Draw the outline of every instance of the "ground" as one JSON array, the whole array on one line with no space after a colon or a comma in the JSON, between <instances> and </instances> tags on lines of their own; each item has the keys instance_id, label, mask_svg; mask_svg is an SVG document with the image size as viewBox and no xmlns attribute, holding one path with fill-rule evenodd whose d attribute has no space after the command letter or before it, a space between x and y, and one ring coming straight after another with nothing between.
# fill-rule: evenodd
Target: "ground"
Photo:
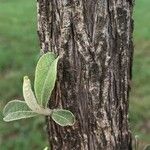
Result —
<instances>
[{"instance_id":1,"label":"ground","mask_svg":"<svg viewBox=\"0 0 150 150\"><path fill-rule=\"evenodd\" d=\"M36 5L35 1L27 0L14 0L10 1L6 0L0 0L0 110L2 109L7 102L13 99L22 99L22 79L24 75L29 75L33 82L34 69L36 62L39 57L39 49L38 39L36 31ZM130 111L129 116L130 124L133 134L134 135L138 135L140 140L144 143L150 143L150 87L150 68L149 70L150 62L150 20L149 22L150 14L149 10L150 0L136 0L135 11L134 9L135 28L134 37L135 49L133 71L132 91L130 95ZM40 150L44 148L48 144L46 138L46 127L44 123L44 118L40 117L10 123L6 123L2 121L2 115L1 110L0 112L0 150L22 150L33 149Z\"/></svg>"}]
</instances>

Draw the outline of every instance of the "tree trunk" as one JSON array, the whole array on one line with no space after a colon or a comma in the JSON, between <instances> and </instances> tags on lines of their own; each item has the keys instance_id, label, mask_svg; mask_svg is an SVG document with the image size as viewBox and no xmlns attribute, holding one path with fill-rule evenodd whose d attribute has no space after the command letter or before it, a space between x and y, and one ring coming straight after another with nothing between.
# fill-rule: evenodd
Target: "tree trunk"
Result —
<instances>
[{"instance_id":1,"label":"tree trunk","mask_svg":"<svg viewBox=\"0 0 150 150\"><path fill-rule=\"evenodd\" d=\"M41 47L42 52L52 51L61 56L58 67L58 78L55 90L49 104L50 108L63 108L71 110L76 117L76 124L72 127L61 127L53 122L49 117L47 119L48 131L50 145L52 150L131 150L131 136L128 125L128 101L131 77L131 73L133 49L132 37L133 29L132 11L133 7L133 0L38 0L38 30Z\"/></svg>"}]
</instances>

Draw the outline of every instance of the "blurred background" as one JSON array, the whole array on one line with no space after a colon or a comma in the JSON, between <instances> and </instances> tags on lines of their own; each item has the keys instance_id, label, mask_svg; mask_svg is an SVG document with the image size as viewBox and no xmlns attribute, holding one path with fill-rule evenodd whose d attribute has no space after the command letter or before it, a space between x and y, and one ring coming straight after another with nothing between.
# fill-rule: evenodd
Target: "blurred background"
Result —
<instances>
[{"instance_id":1,"label":"blurred background","mask_svg":"<svg viewBox=\"0 0 150 150\"><path fill-rule=\"evenodd\" d=\"M1 111L5 104L9 101L15 98L22 99L22 79L24 75L28 74L31 79L33 80L34 71L35 65L38 59L40 50L36 30L36 1L26 0L0 0L0 109ZM130 110L129 117L131 129L134 135L138 135L140 143L144 145L150 143L150 13L149 8L150 4L150 0L136 0L136 3L134 11L135 28L134 33L134 37L135 51L134 56L133 75L132 90L130 98ZM40 117L8 123L3 122L2 117L2 112L0 111L0 150L41 150L48 145L47 139L46 128L44 122L44 118Z\"/></svg>"}]
</instances>

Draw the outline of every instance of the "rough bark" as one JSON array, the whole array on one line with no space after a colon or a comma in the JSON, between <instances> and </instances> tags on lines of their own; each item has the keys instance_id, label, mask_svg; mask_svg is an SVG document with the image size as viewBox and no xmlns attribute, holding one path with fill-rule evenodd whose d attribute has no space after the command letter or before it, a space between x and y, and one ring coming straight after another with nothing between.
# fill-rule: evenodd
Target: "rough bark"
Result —
<instances>
[{"instance_id":1,"label":"rough bark","mask_svg":"<svg viewBox=\"0 0 150 150\"><path fill-rule=\"evenodd\" d=\"M49 119L48 117L47 120L49 139L52 150L131 150L131 136L128 125L128 99L130 86L133 48L132 38L133 26L132 14L133 4L133 0L37 0L38 20L38 30L41 47L42 52L52 51L62 56L58 68L58 78L55 90L49 104L50 108L66 108L72 111L76 117L76 124L72 127L61 127Z\"/></svg>"}]
</instances>

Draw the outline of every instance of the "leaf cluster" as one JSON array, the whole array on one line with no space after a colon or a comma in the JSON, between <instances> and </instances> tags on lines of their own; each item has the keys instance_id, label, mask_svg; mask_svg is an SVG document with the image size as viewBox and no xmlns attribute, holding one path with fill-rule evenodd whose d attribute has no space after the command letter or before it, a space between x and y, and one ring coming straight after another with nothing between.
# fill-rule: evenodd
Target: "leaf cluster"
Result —
<instances>
[{"instance_id":1,"label":"leaf cluster","mask_svg":"<svg viewBox=\"0 0 150 150\"><path fill-rule=\"evenodd\" d=\"M54 110L49 109L47 105L50 98L52 92L55 86L57 75L57 66L59 58L60 57L56 57L54 53L50 52L47 53L42 55L39 60L37 64L35 74L34 89L35 93L32 91L30 79L26 76L24 77L23 82L23 96L25 101L19 100L13 100L7 103L3 110L4 118L2 119L7 122L21 119L33 117L39 115L51 116L54 121L61 126L72 126L75 122L75 118L73 114L68 110L62 109L52 109Z\"/></svg>"}]
</instances>

